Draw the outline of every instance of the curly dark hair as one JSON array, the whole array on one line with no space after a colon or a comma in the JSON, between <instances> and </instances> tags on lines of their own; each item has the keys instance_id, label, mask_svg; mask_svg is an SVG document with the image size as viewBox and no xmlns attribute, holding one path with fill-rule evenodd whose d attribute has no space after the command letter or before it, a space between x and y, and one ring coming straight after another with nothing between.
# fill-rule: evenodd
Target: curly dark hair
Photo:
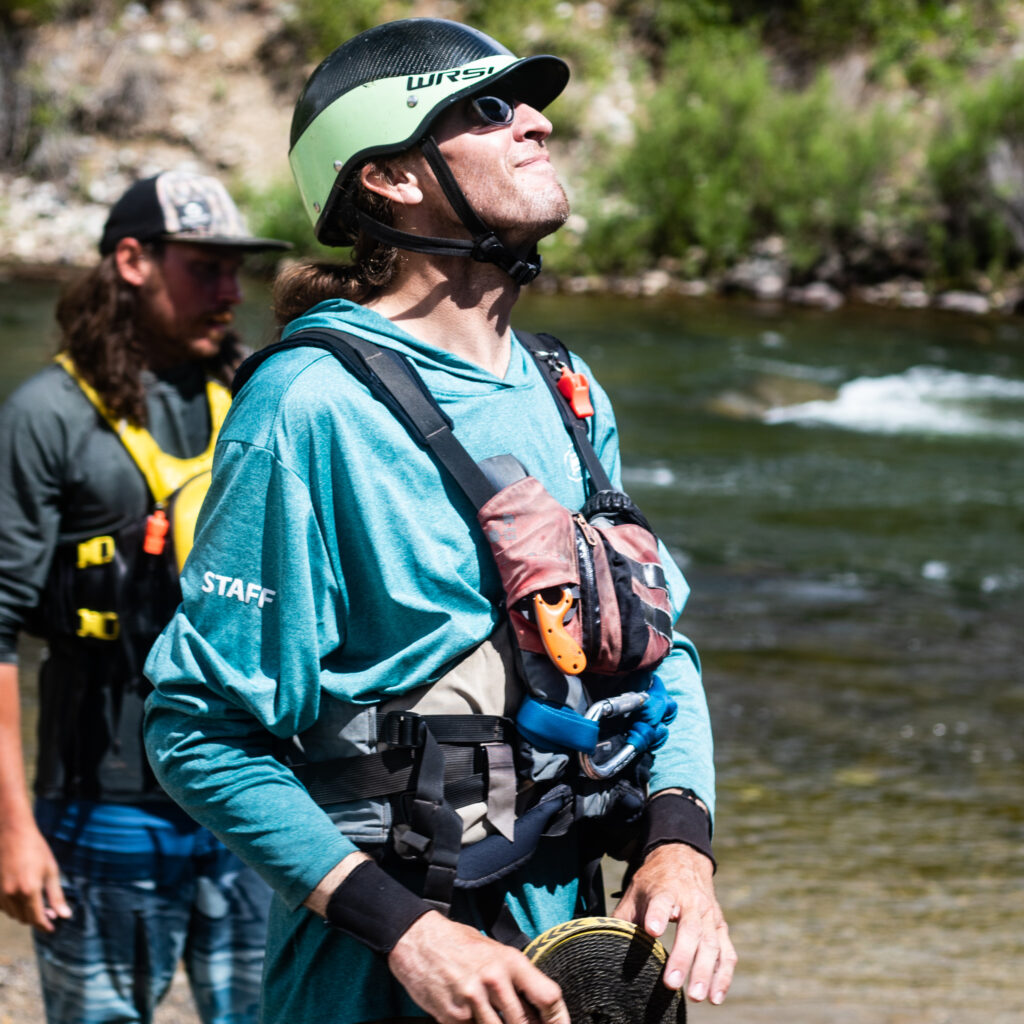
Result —
<instances>
[{"instance_id":1,"label":"curly dark hair","mask_svg":"<svg viewBox=\"0 0 1024 1024\"><path fill-rule=\"evenodd\" d=\"M84 379L95 389L113 416L143 427L147 425L145 393L141 375L147 365L145 348L139 328L140 310L140 289L124 280L117 269L114 254L108 254L100 263L67 286L59 298L56 308L56 318L61 330L60 351L67 352ZM228 385L244 353L242 342L234 332L227 332L217 356L205 362L207 372ZM145 247L157 258L162 254L162 246L152 244Z\"/></svg>"}]
</instances>

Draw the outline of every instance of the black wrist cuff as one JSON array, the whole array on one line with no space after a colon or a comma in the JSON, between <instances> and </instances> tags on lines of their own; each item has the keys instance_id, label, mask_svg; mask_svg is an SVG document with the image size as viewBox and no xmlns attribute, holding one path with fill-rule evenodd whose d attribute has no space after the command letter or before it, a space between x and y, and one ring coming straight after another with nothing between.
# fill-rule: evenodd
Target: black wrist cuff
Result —
<instances>
[{"instance_id":1,"label":"black wrist cuff","mask_svg":"<svg viewBox=\"0 0 1024 1024\"><path fill-rule=\"evenodd\" d=\"M376 952L386 954L391 951L408 928L420 917L432 909L426 902L393 879L373 861L364 861L357 866L333 892L328 902L325 915L328 923L358 940Z\"/></svg>"},{"instance_id":2,"label":"black wrist cuff","mask_svg":"<svg viewBox=\"0 0 1024 1024\"><path fill-rule=\"evenodd\" d=\"M665 793L649 800L644 811L644 831L640 864L654 848L667 843L683 843L692 847L709 858L713 866L717 867L712 851L711 840L711 824L709 814L697 803L695 794L685 793Z\"/></svg>"}]
</instances>

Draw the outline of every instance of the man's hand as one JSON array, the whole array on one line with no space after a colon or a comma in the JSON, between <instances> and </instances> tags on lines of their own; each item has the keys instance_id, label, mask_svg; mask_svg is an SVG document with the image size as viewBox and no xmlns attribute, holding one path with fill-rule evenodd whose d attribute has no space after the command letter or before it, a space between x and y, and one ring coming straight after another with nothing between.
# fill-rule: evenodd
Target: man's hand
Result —
<instances>
[{"instance_id":1,"label":"man's hand","mask_svg":"<svg viewBox=\"0 0 1024 1024\"><path fill-rule=\"evenodd\" d=\"M36 826L26 785L20 729L20 712L17 665L3 662L0 666L0 910L18 921L52 933L55 919L72 917L59 882L59 869L51 850Z\"/></svg>"},{"instance_id":2,"label":"man's hand","mask_svg":"<svg viewBox=\"0 0 1024 1024\"><path fill-rule=\"evenodd\" d=\"M0 829L0 910L22 923L32 925L46 932L54 931L54 921L59 918L71 918L71 911L67 904L60 884L58 866L48 845L32 821L17 826L7 822Z\"/></svg>"},{"instance_id":3,"label":"man's hand","mask_svg":"<svg viewBox=\"0 0 1024 1024\"><path fill-rule=\"evenodd\" d=\"M711 860L689 846L678 842L656 846L637 871L614 913L615 917L635 923L651 936L660 938L671 920L677 923L676 937L664 971L665 984L672 989L681 989L689 973L688 997L697 1002L710 995L711 1004L720 1004L724 999L731 982L737 959L721 909L714 893Z\"/></svg>"},{"instance_id":4,"label":"man's hand","mask_svg":"<svg viewBox=\"0 0 1024 1024\"><path fill-rule=\"evenodd\" d=\"M474 929L451 921L436 912L430 912L419 918L403 935L387 958L390 969L417 1004L441 1024L571 1024L558 984L537 969L520 951L487 938Z\"/></svg>"}]
</instances>

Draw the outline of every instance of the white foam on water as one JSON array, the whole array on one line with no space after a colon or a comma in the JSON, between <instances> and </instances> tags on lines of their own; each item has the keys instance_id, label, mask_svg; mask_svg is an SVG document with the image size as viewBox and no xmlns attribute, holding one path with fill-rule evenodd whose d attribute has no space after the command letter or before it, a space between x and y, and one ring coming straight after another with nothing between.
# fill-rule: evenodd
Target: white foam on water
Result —
<instances>
[{"instance_id":1,"label":"white foam on water","mask_svg":"<svg viewBox=\"0 0 1024 1024\"><path fill-rule=\"evenodd\" d=\"M990 375L969 374L931 366L915 366L899 374L880 377L857 378L841 385L834 399L814 401L767 410L762 419L768 424L791 423L810 425L826 425L864 432L890 434L910 433L973 437L1024 438L1024 403L1017 416L1013 405L1024 402L1024 382ZM1005 415L992 415L1003 410Z\"/></svg>"},{"instance_id":2,"label":"white foam on water","mask_svg":"<svg viewBox=\"0 0 1024 1024\"><path fill-rule=\"evenodd\" d=\"M676 482L676 475L671 468L663 466L653 466L651 467L631 467L623 472L624 477L632 483L656 487L673 487Z\"/></svg>"}]
</instances>

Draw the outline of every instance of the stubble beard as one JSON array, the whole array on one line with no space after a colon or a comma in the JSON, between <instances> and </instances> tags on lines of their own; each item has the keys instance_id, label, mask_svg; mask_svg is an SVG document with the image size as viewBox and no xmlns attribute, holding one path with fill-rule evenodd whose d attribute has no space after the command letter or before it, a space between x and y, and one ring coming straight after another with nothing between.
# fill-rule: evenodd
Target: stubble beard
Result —
<instances>
[{"instance_id":1,"label":"stubble beard","mask_svg":"<svg viewBox=\"0 0 1024 1024\"><path fill-rule=\"evenodd\" d=\"M529 251L542 239L556 231L565 224L570 212L569 202L565 190L553 173L548 181L538 183L539 187L531 188L525 183L519 183L496 194L490 180L479 180L479 189L474 187L478 182L467 182L464 188L468 197L476 195L489 197L486 201L470 202L484 223L496 233L508 247Z\"/></svg>"}]
</instances>

